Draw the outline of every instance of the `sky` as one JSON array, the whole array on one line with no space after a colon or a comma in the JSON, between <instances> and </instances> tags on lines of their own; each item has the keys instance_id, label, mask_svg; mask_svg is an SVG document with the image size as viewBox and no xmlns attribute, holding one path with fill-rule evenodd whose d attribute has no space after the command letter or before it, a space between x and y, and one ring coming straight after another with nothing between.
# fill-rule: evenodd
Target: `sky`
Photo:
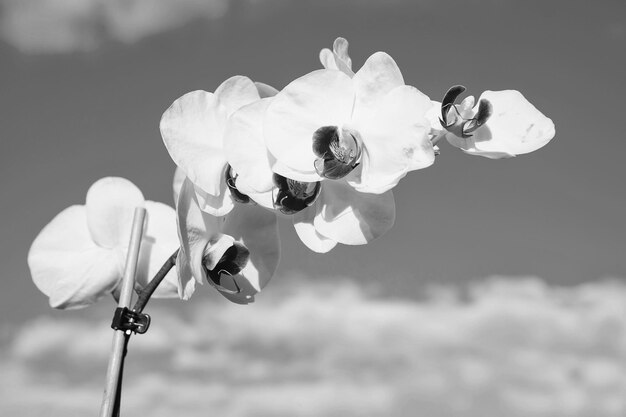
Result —
<instances>
[{"instance_id":1,"label":"sky","mask_svg":"<svg viewBox=\"0 0 626 417\"><path fill-rule=\"evenodd\" d=\"M339 247L326 255L314 254L301 244L287 220L281 220L282 259L276 276L251 307L230 306L206 287L189 302L153 302L153 330L132 342L138 359L128 369L126 403L128 413L152 403L154 416L182 407L192 416L211 409L227 416L270 415L323 416L348 415L437 416L620 416L626 413L626 346L623 308L626 303L626 196L624 192L626 140L621 124L626 64L626 5L623 1L507 0L354 0L344 1L230 0L138 1L0 0L0 184L1 276L0 285L0 413L84 415L97 413L106 363L112 302L104 301L84 312L52 310L30 279L26 258L29 246L41 228L66 206L83 203L88 186L103 176L123 176L139 186L147 198L171 204L171 181L174 169L157 130L161 114L178 96L195 89L213 90L227 77L238 74L282 88L293 79L319 68L318 53L338 36L347 37L355 69L377 50L387 51L397 61L406 81L436 100L453 84L464 84L476 97L484 90L517 89L556 123L556 138L544 148L527 156L495 161L466 155L444 143L434 166L408 175L395 189L397 224L388 234L364 247ZM157 408L149 399L164 398L174 384L177 390ZM23 389L38 393L25 400ZM76 395L59 401L69 389Z\"/></svg>"}]
</instances>

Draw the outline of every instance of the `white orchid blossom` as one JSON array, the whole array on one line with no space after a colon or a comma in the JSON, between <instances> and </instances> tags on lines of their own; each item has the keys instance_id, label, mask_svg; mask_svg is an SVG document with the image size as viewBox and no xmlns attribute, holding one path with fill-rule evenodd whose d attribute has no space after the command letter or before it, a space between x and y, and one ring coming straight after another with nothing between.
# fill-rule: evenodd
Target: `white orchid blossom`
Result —
<instances>
[{"instance_id":1,"label":"white orchid blossom","mask_svg":"<svg viewBox=\"0 0 626 417\"><path fill-rule=\"evenodd\" d=\"M546 145L555 135L554 123L533 106L520 92L515 90L493 91L484 91L478 99L477 106L473 96L469 96L456 105L456 100L466 89L462 86L453 86L445 95L442 103L434 102L435 106L427 113L432 125L432 139L435 143L443 136L452 145L461 149L466 153L494 159L507 158L532 152Z\"/></svg>"},{"instance_id":2,"label":"white orchid blossom","mask_svg":"<svg viewBox=\"0 0 626 417\"><path fill-rule=\"evenodd\" d=\"M242 107L231 116L225 134L225 141L231 146L225 147L228 162L238 173L234 194L241 193L244 198L248 196L262 206L292 216L296 231L305 245L317 252L328 252L338 243L353 245L364 244L383 234L393 225L395 214L394 198L391 190L379 195L357 192L344 179L312 183L296 181L271 172L273 158L268 152L263 139L262 119L266 108L273 99L268 98Z\"/></svg>"},{"instance_id":3,"label":"white orchid blossom","mask_svg":"<svg viewBox=\"0 0 626 417\"><path fill-rule=\"evenodd\" d=\"M181 248L177 260L177 269L184 300L189 298L194 291L196 283L203 284L206 280L225 297L235 303L246 304L254 301L254 297L269 281L277 268L279 257L279 243L276 216L273 212L254 205L238 203L228 215L220 217L213 216L201 210L193 184L190 179L184 179L178 193L177 213L178 219L178 229Z\"/></svg>"},{"instance_id":4,"label":"white orchid blossom","mask_svg":"<svg viewBox=\"0 0 626 417\"><path fill-rule=\"evenodd\" d=\"M405 85L401 73L394 60L384 52L378 52L369 57L361 69L352 78L341 70L329 69L317 70L293 81L277 94L267 108L263 126L265 140L269 150L276 159L272 170L285 177L302 182L316 182L325 179L337 180L342 178L359 192L380 194L392 189L409 171L429 167L434 161L434 151L428 136L430 125L425 114L432 105L430 99L414 87Z\"/></svg>"},{"instance_id":5,"label":"white orchid blossom","mask_svg":"<svg viewBox=\"0 0 626 417\"><path fill-rule=\"evenodd\" d=\"M178 245L175 223L175 211L169 206L154 201L145 201L141 192L131 181L116 177L106 177L95 182L88 191L85 205L74 205L64 210L45 226L33 242L28 255L28 263L34 283L47 296L52 307L60 309L82 308L117 290L123 274L135 207L142 206L147 209L147 220L142 241L135 285L136 289L142 289L160 268L163 261L175 251ZM156 291L153 297L170 298L178 296L176 272L170 271Z\"/></svg>"},{"instance_id":6,"label":"white orchid blossom","mask_svg":"<svg viewBox=\"0 0 626 417\"><path fill-rule=\"evenodd\" d=\"M252 82L248 77L236 76L226 80L212 93L200 90L187 93L175 101L163 114L160 125L161 132L166 148L176 164L193 183L199 204L202 210L216 216L223 216L234 208L234 198L228 186L227 178L236 176L228 166L223 146L224 133L229 117L242 106L258 101L260 98L274 95L276 90L265 84Z\"/></svg>"},{"instance_id":7,"label":"white orchid blossom","mask_svg":"<svg viewBox=\"0 0 626 417\"><path fill-rule=\"evenodd\" d=\"M244 203L251 199L261 206L273 210L289 215L299 211L311 205L319 194L319 183L302 183L288 179L272 171L272 167L276 162L267 149L263 135L263 117L267 107L273 98L266 98L241 108L230 117L226 130L224 140L226 156L229 164L238 175L234 178L228 178L228 186L239 201Z\"/></svg>"}]
</instances>

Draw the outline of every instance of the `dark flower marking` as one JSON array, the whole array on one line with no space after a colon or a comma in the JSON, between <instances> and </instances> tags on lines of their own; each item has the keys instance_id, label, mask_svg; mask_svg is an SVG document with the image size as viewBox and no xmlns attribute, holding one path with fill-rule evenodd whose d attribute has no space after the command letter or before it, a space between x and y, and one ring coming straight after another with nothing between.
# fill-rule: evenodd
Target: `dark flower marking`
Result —
<instances>
[{"instance_id":1,"label":"dark flower marking","mask_svg":"<svg viewBox=\"0 0 626 417\"><path fill-rule=\"evenodd\" d=\"M237 189L236 184L237 175L229 164L228 163L224 175L226 184L230 190L232 196L234 200L240 203L250 203L251 201L250 197L242 193Z\"/></svg>"},{"instance_id":2,"label":"dark flower marking","mask_svg":"<svg viewBox=\"0 0 626 417\"><path fill-rule=\"evenodd\" d=\"M361 142L359 137L358 132L347 129L340 129L335 126L325 126L316 130L313 135L312 142L312 147L313 151L318 158L314 164L316 172L321 176L328 179L339 179L344 177L350 173L358 165L362 150Z\"/></svg>"},{"instance_id":3,"label":"dark flower marking","mask_svg":"<svg viewBox=\"0 0 626 417\"><path fill-rule=\"evenodd\" d=\"M290 215L298 212L312 205L320 193L321 187L321 182L302 182L293 180L282 176L278 174L274 174L273 180L277 188L277 192L274 199L274 206L283 213Z\"/></svg>"},{"instance_id":4,"label":"dark flower marking","mask_svg":"<svg viewBox=\"0 0 626 417\"><path fill-rule=\"evenodd\" d=\"M466 89L464 86L456 85L450 88L443 97L441 105L441 113L440 122L445 129L457 136L463 138L471 137L473 132L486 123L493 113L493 108L491 103L485 99L480 99L477 112L473 118L467 119L462 117L455 103L457 99ZM450 116L454 116L452 120Z\"/></svg>"},{"instance_id":5,"label":"dark flower marking","mask_svg":"<svg viewBox=\"0 0 626 417\"><path fill-rule=\"evenodd\" d=\"M205 266L204 267L210 282L219 290L229 294L236 294L242 291L234 278L246 265L249 259L249 250L242 244L235 242L224 253L213 269L209 270L207 266L207 259L204 259ZM226 287L235 287L234 290ZM227 283L231 285L226 286Z\"/></svg>"}]
</instances>

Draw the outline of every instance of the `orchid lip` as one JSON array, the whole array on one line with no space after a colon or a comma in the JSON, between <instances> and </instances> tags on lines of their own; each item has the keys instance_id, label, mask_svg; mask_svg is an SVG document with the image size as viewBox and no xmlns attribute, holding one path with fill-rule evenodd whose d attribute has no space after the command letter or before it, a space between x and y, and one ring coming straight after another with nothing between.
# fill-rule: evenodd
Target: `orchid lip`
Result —
<instances>
[{"instance_id":1,"label":"orchid lip","mask_svg":"<svg viewBox=\"0 0 626 417\"><path fill-rule=\"evenodd\" d=\"M356 130L334 126L323 126L314 132L312 140L312 150L318 158L314 161L314 167L316 171L321 177L329 179L340 179L347 175L358 166L362 151L362 142L359 134Z\"/></svg>"},{"instance_id":2,"label":"orchid lip","mask_svg":"<svg viewBox=\"0 0 626 417\"><path fill-rule=\"evenodd\" d=\"M466 89L463 85L456 85L451 87L450 87L443 97L441 104L441 121L443 126L447 127L449 123L448 122L447 117L450 107L454 107L456 100Z\"/></svg>"},{"instance_id":3,"label":"orchid lip","mask_svg":"<svg viewBox=\"0 0 626 417\"><path fill-rule=\"evenodd\" d=\"M486 123L493 113L493 106L489 101L485 99L481 99L479 102L479 106L478 110L476 114L473 118L466 121L463 125L463 134L467 135L468 134L473 132Z\"/></svg>"},{"instance_id":4,"label":"orchid lip","mask_svg":"<svg viewBox=\"0 0 626 417\"><path fill-rule=\"evenodd\" d=\"M247 263L250 255L249 251L242 243L234 242L224 253L214 268L210 270L206 267L207 261L203 260L206 273L208 278L215 287L219 290L229 294L237 294L241 292L241 289L233 277L240 273ZM224 281L228 277L229 282L234 289L226 288Z\"/></svg>"},{"instance_id":5,"label":"orchid lip","mask_svg":"<svg viewBox=\"0 0 626 417\"><path fill-rule=\"evenodd\" d=\"M480 99L477 112L472 118L466 118L462 116L456 104L457 98L467 89L463 86L459 85L455 85L450 88L443 97L441 105L441 112L440 123L446 130L455 135L462 138L468 138L472 136L471 134L486 123L493 113L493 105L486 99ZM454 120L448 119L454 115Z\"/></svg>"},{"instance_id":6,"label":"orchid lip","mask_svg":"<svg viewBox=\"0 0 626 417\"><path fill-rule=\"evenodd\" d=\"M321 182L303 182L290 179L278 174L274 174L274 182L277 188L277 192L274 198L274 207L284 214L290 215L294 214L312 205L320 194L321 186Z\"/></svg>"},{"instance_id":7,"label":"orchid lip","mask_svg":"<svg viewBox=\"0 0 626 417\"><path fill-rule=\"evenodd\" d=\"M240 203L246 204L247 203L251 203L250 197L242 193L237 189L236 184L236 180L238 176L230 164L227 164L224 175L226 185L229 189L234 200Z\"/></svg>"}]
</instances>

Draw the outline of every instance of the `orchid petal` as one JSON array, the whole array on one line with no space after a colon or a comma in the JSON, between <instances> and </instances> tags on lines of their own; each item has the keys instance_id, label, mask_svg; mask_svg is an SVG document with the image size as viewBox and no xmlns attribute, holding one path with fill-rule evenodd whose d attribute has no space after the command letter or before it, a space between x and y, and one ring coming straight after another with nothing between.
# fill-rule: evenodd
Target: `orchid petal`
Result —
<instances>
[{"instance_id":1,"label":"orchid petal","mask_svg":"<svg viewBox=\"0 0 626 417\"><path fill-rule=\"evenodd\" d=\"M301 241L310 249L318 253L326 253L333 249L337 245L337 241L333 240L322 235L316 230L313 222L317 210L318 204L316 204L293 215L293 221L294 227Z\"/></svg>"},{"instance_id":2,"label":"orchid petal","mask_svg":"<svg viewBox=\"0 0 626 417\"><path fill-rule=\"evenodd\" d=\"M191 181L206 192L215 196L219 196L220 184L215 182L223 171L226 162L222 150L222 135L226 117L218 111L218 105L223 101L223 106L232 106L236 99L237 93L227 94L231 90L222 84L221 99L211 93L199 90L188 93L179 98L166 110L161 119L160 128L164 143L172 159L184 172Z\"/></svg>"},{"instance_id":3,"label":"orchid petal","mask_svg":"<svg viewBox=\"0 0 626 417\"><path fill-rule=\"evenodd\" d=\"M338 70L353 78L354 74L352 70L352 62L348 52L348 41L343 38L339 37L335 39L332 51L326 47L320 51L319 58L323 66L327 69Z\"/></svg>"},{"instance_id":4,"label":"orchid petal","mask_svg":"<svg viewBox=\"0 0 626 417\"><path fill-rule=\"evenodd\" d=\"M325 69L338 70L337 65L335 61L335 57L333 51L332 51L328 48L324 48L320 51L319 58L320 62Z\"/></svg>"},{"instance_id":5,"label":"orchid petal","mask_svg":"<svg viewBox=\"0 0 626 417\"><path fill-rule=\"evenodd\" d=\"M273 174L270 163L270 157L263 138L263 127L262 123L265 110L272 99L263 99L243 107L233 114L226 125L223 148L228 162L237 174L237 186L243 183L246 187L259 192L265 192L271 190L273 186Z\"/></svg>"},{"instance_id":6,"label":"orchid petal","mask_svg":"<svg viewBox=\"0 0 626 417\"><path fill-rule=\"evenodd\" d=\"M414 87L408 86L402 86L395 89L384 97L379 104L377 114L373 117L358 121L357 128L360 132L364 143L364 154L362 158L362 170L360 178L349 181L358 191L370 193L381 193L391 189L411 170L421 169L430 166L435 160L434 150L429 139L430 125L426 117L426 113L432 106L430 99Z\"/></svg>"},{"instance_id":7,"label":"orchid petal","mask_svg":"<svg viewBox=\"0 0 626 417\"><path fill-rule=\"evenodd\" d=\"M273 197L274 195L273 191L267 191L269 192L257 193L251 192L248 194L251 199L260 206L270 210L275 210Z\"/></svg>"},{"instance_id":8,"label":"orchid petal","mask_svg":"<svg viewBox=\"0 0 626 417\"><path fill-rule=\"evenodd\" d=\"M253 200L253 201L261 206L274 211L274 196L276 192L276 188L273 183L271 188L267 191L263 192L259 192L249 187L245 182L241 182L239 177L236 180L236 186L239 191Z\"/></svg>"},{"instance_id":9,"label":"orchid petal","mask_svg":"<svg viewBox=\"0 0 626 417\"><path fill-rule=\"evenodd\" d=\"M395 61L387 54L383 52L377 52L369 57L353 78L356 90L356 99L354 107L354 114L353 118L366 118L373 117L377 112L379 108L379 102L390 92L396 88L405 84L401 73Z\"/></svg>"},{"instance_id":10,"label":"orchid petal","mask_svg":"<svg viewBox=\"0 0 626 417\"><path fill-rule=\"evenodd\" d=\"M187 178L185 173L184 172L180 167L176 167L173 179L172 189L173 191L174 204L177 204L180 192L180 190L185 179Z\"/></svg>"},{"instance_id":11,"label":"orchid petal","mask_svg":"<svg viewBox=\"0 0 626 417\"><path fill-rule=\"evenodd\" d=\"M88 229L94 242L99 246L105 248L112 248L122 245L128 245L131 231L135 208L144 205L144 198L141 192L133 183L126 179L118 177L106 177L97 181L89 188L86 199L86 212Z\"/></svg>"},{"instance_id":12,"label":"orchid petal","mask_svg":"<svg viewBox=\"0 0 626 417\"><path fill-rule=\"evenodd\" d=\"M260 98L258 89L254 82L247 77L243 76L234 76L224 81L215 91L215 95L219 107L225 120L241 107L256 101Z\"/></svg>"},{"instance_id":13,"label":"orchid petal","mask_svg":"<svg viewBox=\"0 0 626 417\"><path fill-rule=\"evenodd\" d=\"M296 171L317 178L313 181L318 181L322 178L315 173L314 163L317 157L312 150L312 138L315 131L322 126L340 126L345 120L349 120L352 108L354 95L351 79L341 72L330 70L319 70L310 73L292 82L276 95L269 105L265 114L264 123L264 137L269 150L280 163ZM293 178L301 182L300 178Z\"/></svg>"},{"instance_id":14,"label":"orchid petal","mask_svg":"<svg viewBox=\"0 0 626 417\"><path fill-rule=\"evenodd\" d=\"M328 238L347 245L360 245L368 243L387 232L393 226L395 219L395 203L393 194L390 190L382 194L373 194L357 192L344 181L327 181L323 183L322 192L317 202L320 206L314 220L314 225L317 232Z\"/></svg>"},{"instance_id":15,"label":"orchid petal","mask_svg":"<svg viewBox=\"0 0 626 417\"><path fill-rule=\"evenodd\" d=\"M201 210L213 216L224 216L232 210L234 206L234 202L231 193L227 188L224 178L220 181L219 195L217 196L212 195L205 192L198 186L194 186L196 194L196 199ZM219 176L223 178L223 171Z\"/></svg>"},{"instance_id":16,"label":"orchid petal","mask_svg":"<svg viewBox=\"0 0 626 417\"><path fill-rule=\"evenodd\" d=\"M333 52L337 58L339 58L340 62L344 64L347 68L347 69L351 70L352 66L352 62L348 52L349 45L348 41L344 38L338 36L333 43Z\"/></svg>"},{"instance_id":17,"label":"orchid petal","mask_svg":"<svg viewBox=\"0 0 626 417\"><path fill-rule=\"evenodd\" d=\"M267 98L275 96L279 91L275 88L267 84L259 82L254 82L254 83L256 87L260 98Z\"/></svg>"},{"instance_id":18,"label":"orchid petal","mask_svg":"<svg viewBox=\"0 0 626 417\"><path fill-rule=\"evenodd\" d=\"M315 170L307 172L303 172L292 168L273 158L271 159L273 160L272 167L272 171L284 177L303 182L315 182L320 181L321 177Z\"/></svg>"},{"instance_id":19,"label":"orchid petal","mask_svg":"<svg viewBox=\"0 0 626 417\"><path fill-rule=\"evenodd\" d=\"M430 125L432 131L438 132L445 131L441 123L440 115L442 103L434 100L430 100L432 105L426 112L425 116Z\"/></svg>"},{"instance_id":20,"label":"orchid petal","mask_svg":"<svg viewBox=\"0 0 626 417\"><path fill-rule=\"evenodd\" d=\"M185 179L181 188L177 208L177 218L178 234L180 245L180 258L184 256L187 261L177 268L179 277L179 286L183 294L187 294L188 283L192 278L202 285L207 278L203 265L205 250L210 241L219 237L223 218L212 216L202 211L199 206L194 186L189 179Z\"/></svg>"},{"instance_id":21,"label":"orchid petal","mask_svg":"<svg viewBox=\"0 0 626 417\"><path fill-rule=\"evenodd\" d=\"M280 251L276 215L268 210L251 205L238 204L232 212L227 216L222 232L232 237L237 241L242 243L251 252L248 264L235 278L242 291L241 295L245 300L247 296L252 296L266 285L274 274L278 264Z\"/></svg>"},{"instance_id":22,"label":"orchid petal","mask_svg":"<svg viewBox=\"0 0 626 417\"><path fill-rule=\"evenodd\" d=\"M47 296L51 307L61 309L70 309L86 307L112 291L121 279L124 261L119 251L104 249L94 244L87 225L87 209L83 206L74 205L64 210L43 228L32 244L28 256L28 263L34 283Z\"/></svg>"},{"instance_id":23,"label":"orchid petal","mask_svg":"<svg viewBox=\"0 0 626 417\"><path fill-rule=\"evenodd\" d=\"M179 251L176 261L176 274L178 278L178 282L179 296L182 300L189 300L195 291L196 281L193 275L189 260L185 254L181 251Z\"/></svg>"},{"instance_id":24,"label":"orchid petal","mask_svg":"<svg viewBox=\"0 0 626 417\"><path fill-rule=\"evenodd\" d=\"M486 91L481 95L479 102L484 99L491 103L493 113L483 126L479 127L469 138L463 139L449 134L445 136L451 144L462 149L467 153L495 159L528 153L536 150L546 145L555 136L555 130L553 122L532 105L518 90L505 90L503 91Z\"/></svg>"},{"instance_id":25,"label":"orchid petal","mask_svg":"<svg viewBox=\"0 0 626 417\"><path fill-rule=\"evenodd\" d=\"M167 205L158 202L146 201L147 221L140 250L140 254L136 277L136 288L141 289L147 285L149 281L160 269L163 263L179 246L176 224L176 213L174 209ZM159 285L152 296L156 298L171 298L178 297L178 278L173 268Z\"/></svg>"}]
</instances>

